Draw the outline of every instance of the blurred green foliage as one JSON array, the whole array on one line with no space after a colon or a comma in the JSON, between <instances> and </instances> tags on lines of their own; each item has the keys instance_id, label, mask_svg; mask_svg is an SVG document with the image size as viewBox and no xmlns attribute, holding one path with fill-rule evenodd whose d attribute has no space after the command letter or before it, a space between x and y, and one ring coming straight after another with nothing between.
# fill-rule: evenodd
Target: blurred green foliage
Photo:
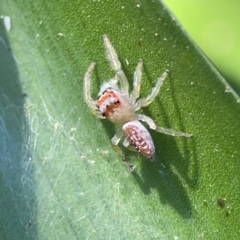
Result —
<instances>
[{"instance_id":1,"label":"blurred green foliage","mask_svg":"<svg viewBox=\"0 0 240 240\"><path fill-rule=\"evenodd\" d=\"M240 21L239 17L240 1L236 0L228 1L224 0L220 1L216 0L209 1L205 0L193 0L195 1L184 0L180 1L176 0L164 0L165 4L168 6L178 19L189 34L224 75L239 93L240 89L240 70L239 66L240 56Z\"/></svg>"}]
</instances>

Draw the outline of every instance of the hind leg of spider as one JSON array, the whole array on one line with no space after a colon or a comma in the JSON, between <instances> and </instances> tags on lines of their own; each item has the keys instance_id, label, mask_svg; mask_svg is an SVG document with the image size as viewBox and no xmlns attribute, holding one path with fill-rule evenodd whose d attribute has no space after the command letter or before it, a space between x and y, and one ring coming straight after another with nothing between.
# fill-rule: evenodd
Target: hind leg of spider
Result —
<instances>
[{"instance_id":1,"label":"hind leg of spider","mask_svg":"<svg viewBox=\"0 0 240 240\"><path fill-rule=\"evenodd\" d=\"M138 114L137 113L136 118L139 120L147 123L151 129L155 130L155 131L163 133L168 135L175 136L192 137L193 135L188 133L180 132L178 132L174 130L166 128L161 127L156 125L153 120L149 117L145 115Z\"/></svg>"},{"instance_id":2,"label":"hind leg of spider","mask_svg":"<svg viewBox=\"0 0 240 240\"><path fill-rule=\"evenodd\" d=\"M133 145L131 145L131 144L127 138L125 138L125 140L123 142L123 146L129 150L132 151L137 152L137 151Z\"/></svg>"},{"instance_id":3,"label":"hind leg of spider","mask_svg":"<svg viewBox=\"0 0 240 240\"><path fill-rule=\"evenodd\" d=\"M111 140L114 150L121 156L123 161L125 161L125 156L122 150L119 146L119 144L118 146L120 140L121 140L122 135L123 137L123 133L122 128L119 128L119 129L116 134L115 134Z\"/></svg>"},{"instance_id":4,"label":"hind leg of spider","mask_svg":"<svg viewBox=\"0 0 240 240\"><path fill-rule=\"evenodd\" d=\"M124 164L131 173L133 171L135 167L130 164L130 163L126 161L125 156L122 150L118 145L119 142L123 134L122 128L120 128L117 132L112 139L112 142L114 150L121 156Z\"/></svg>"}]
</instances>

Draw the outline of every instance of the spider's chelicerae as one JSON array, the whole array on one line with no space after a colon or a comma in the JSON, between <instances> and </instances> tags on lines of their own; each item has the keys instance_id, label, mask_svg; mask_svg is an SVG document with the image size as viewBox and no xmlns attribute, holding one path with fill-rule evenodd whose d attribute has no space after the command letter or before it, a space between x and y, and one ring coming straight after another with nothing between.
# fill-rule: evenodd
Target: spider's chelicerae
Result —
<instances>
[{"instance_id":1,"label":"spider's chelicerae","mask_svg":"<svg viewBox=\"0 0 240 240\"><path fill-rule=\"evenodd\" d=\"M130 148L132 144L138 152L139 152L144 156L153 160L155 157L155 147L151 136L147 129L142 125L141 121L145 122L153 130L174 136L192 137L192 134L177 132L171 129L161 127L156 125L152 119L148 116L136 113L140 108L148 106L154 99L159 92L160 88L168 74L168 70L165 70L163 74L158 79L156 85L151 92L146 98L139 98L140 94L143 61L140 61L137 66L134 74L133 89L129 95L129 83L123 71L116 52L107 35L104 35L103 38L106 49L108 59L111 67L116 73L115 78L109 80L101 85L97 100L93 100L91 96L91 75L96 64L92 62L84 77L84 93L86 102L96 116L103 119L107 118L108 120L122 125L112 139L112 143L117 151L124 157L123 153L118 146L118 144L121 138L125 133L125 138L123 145Z\"/></svg>"}]
</instances>

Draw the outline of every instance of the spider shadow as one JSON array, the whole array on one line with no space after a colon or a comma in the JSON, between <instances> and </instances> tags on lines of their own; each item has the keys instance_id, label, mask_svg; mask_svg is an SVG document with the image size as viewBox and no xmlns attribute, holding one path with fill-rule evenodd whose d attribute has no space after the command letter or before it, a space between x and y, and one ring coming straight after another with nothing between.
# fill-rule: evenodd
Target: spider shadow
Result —
<instances>
[{"instance_id":1,"label":"spider shadow","mask_svg":"<svg viewBox=\"0 0 240 240\"><path fill-rule=\"evenodd\" d=\"M156 149L156 157L154 162L149 161L143 157L141 157L140 167L140 171L137 170L132 172L132 176L139 185L144 194L150 194L152 189L157 189L161 203L170 205L184 218L188 219L193 217L192 206L186 188L194 189L198 186L199 172L199 168L196 155L195 142L194 138L177 137L181 143L181 152L180 150L175 137L166 135L150 130ZM179 129L185 130L183 125L180 112L177 101L174 97L174 88L173 83L169 80L171 85L169 93L170 92L179 121ZM102 120L102 124L110 138L114 136L116 129L113 124L108 121ZM171 128L169 119L170 119L163 105L158 100L159 111L163 115L162 119L166 126ZM152 117L149 108L143 108L142 113L148 116ZM129 156L135 154L138 159L139 155L136 153L126 153L126 159L127 161L131 160ZM151 80L147 70L147 65L144 69L147 79ZM153 117L154 121L158 120Z\"/></svg>"},{"instance_id":2,"label":"spider shadow","mask_svg":"<svg viewBox=\"0 0 240 240\"><path fill-rule=\"evenodd\" d=\"M188 158L190 154L189 154L188 150L185 156L182 156L179 151L178 147L174 139L171 140L169 136L161 136L161 144L157 144L155 148L164 148L167 144L171 146L171 148L165 149L162 152L161 149L156 152L156 157L154 162L151 162L146 159L142 158L140 165L140 172L134 171L132 174L136 181L139 185L144 194L151 194L151 189L156 189L159 195L160 200L162 204L168 204L172 206L182 217L187 218L193 218L192 208L191 204L190 199L187 193L186 186L193 189L197 187L198 179L198 168L197 163L194 168L192 176L189 175L189 163ZM194 148L194 140L192 140L192 144ZM156 138L154 135L154 141ZM174 155L171 153L174 152Z\"/></svg>"},{"instance_id":3,"label":"spider shadow","mask_svg":"<svg viewBox=\"0 0 240 240\"><path fill-rule=\"evenodd\" d=\"M137 159L141 158L141 161L136 164L139 166L136 170L132 172L132 175L140 187L143 193L147 195L150 194L152 189L156 189L159 195L160 202L163 204L169 204L184 218L188 219L193 217L192 206L186 188L194 189L198 186L199 174L199 168L196 155L195 142L194 138L190 138L178 137L181 142L182 149L180 150L175 137L166 135L150 130L156 149L156 156L155 161L150 161L139 154L137 152L125 151L126 160L132 163L133 157ZM101 120L106 131L110 138L115 134L116 130L113 124L108 121ZM146 109L143 113L149 116L151 116ZM167 118L165 113L164 122L168 122Z\"/></svg>"},{"instance_id":4,"label":"spider shadow","mask_svg":"<svg viewBox=\"0 0 240 240\"><path fill-rule=\"evenodd\" d=\"M199 167L197 159L194 137L190 138L180 137L175 137L163 134L150 130L156 149L156 157L154 162L148 161L142 157L140 173L133 172L133 176L145 194L150 194L151 189L157 189L160 199L163 204L169 204L175 208L179 214L185 218L190 218L193 216L191 203L187 193L186 188L194 189L198 186L199 176ZM174 97L174 89L173 82L169 80L171 86L169 91L172 96L174 107L179 120L179 129L183 130L183 132L187 132L184 127L177 101ZM169 118L163 105L158 101L159 110L161 110L162 119L166 126L171 128ZM142 109L143 114L151 117L151 113L147 107ZM149 80L150 77L147 71L147 67L145 65L145 72ZM181 149L179 147L176 138L180 141ZM152 118L157 122L156 119Z\"/></svg>"}]
</instances>

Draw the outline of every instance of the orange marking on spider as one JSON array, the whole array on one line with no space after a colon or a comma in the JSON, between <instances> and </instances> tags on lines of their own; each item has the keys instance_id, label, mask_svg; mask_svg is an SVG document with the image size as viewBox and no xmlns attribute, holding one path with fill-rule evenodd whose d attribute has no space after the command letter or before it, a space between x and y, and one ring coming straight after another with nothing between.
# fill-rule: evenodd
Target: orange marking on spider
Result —
<instances>
[{"instance_id":1,"label":"orange marking on spider","mask_svg":"<svg viewBox=\"0 0 240 240\"><path fill-rule=\"evenodd\" d=\"M107 118L109 118L111 114L114 114L116 108L121 108L121 103L119 99L118 94L112 90L106 90L99 98L96 106L97 106L98 110L99 109L103 116L104 116Z\"/></svg>"}]
</instances>

